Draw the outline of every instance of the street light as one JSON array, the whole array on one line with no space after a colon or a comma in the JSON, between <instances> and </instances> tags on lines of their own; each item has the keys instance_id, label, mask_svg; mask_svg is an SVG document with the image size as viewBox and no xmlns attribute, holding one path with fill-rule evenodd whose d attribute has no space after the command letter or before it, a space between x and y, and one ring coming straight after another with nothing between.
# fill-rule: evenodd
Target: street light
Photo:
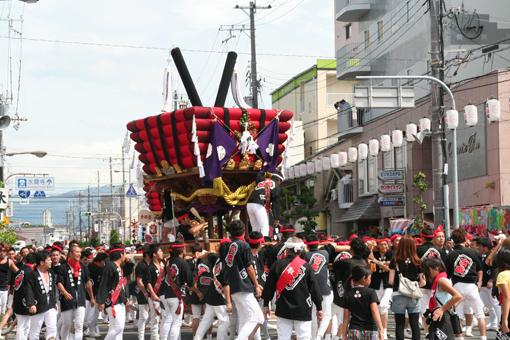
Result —
<instances>
[{"instance_id":1,"label":"street light","mask_svg":"<svg viewBox=\"0 0 510 340\"><path fill-rule=\"evenodd\" d=\"M33 155L39 158L42 158L46 156L47 154L47 152L43 151L30 151L28 152L21 152L5 153L5 156L11 156L28 154Z\"/></svg>"}]
</instances>

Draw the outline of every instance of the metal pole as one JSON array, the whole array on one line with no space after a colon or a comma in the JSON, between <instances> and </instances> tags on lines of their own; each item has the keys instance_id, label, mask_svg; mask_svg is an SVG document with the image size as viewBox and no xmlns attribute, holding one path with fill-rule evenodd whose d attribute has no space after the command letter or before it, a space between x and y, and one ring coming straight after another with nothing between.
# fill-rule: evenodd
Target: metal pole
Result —
<instances>
[{"instance_id":1,"label":"metal pole","mask_svg":"<svg viewBox=\"0 0 510 340\"><path fill-rule=\"evenodd\" d=\"M3 143L3 132L4 131L0 130L0 181L4 182L4 167L5 155ZM2 103L1 105L3 105Z\"/></svg>"},{"instance_id":2,"label":"metal pole","mask_svg":"<svg viewBox=\"0 0 510 340\"><path fill-rule=\"evenodd\" d=\"M456 149L457 143L457 137L456 130L453 130L453 141L452 145L455 151L452 160L452 178L452 183L454 187L454 205L453 209L454 221L454 227L458 228L459 205L458 200L458 169ZM408 79L429 80L440 85L447 93L449 95L452 109L457 110L456 106L456 102L452 92L448 86L444 82L437 78L430 76L421 76L415 75L417 76L357 76L356 79ZM445 224L445 229L447 234L450 233L450 226Z\"/></svg>"},{"instance_id":3,"label":"metal pole","mask_svg":"<svg viewBox=\"0 0 510 340\"><path fill-rule=\"evenodd\" d=\"M452 144L453 149L452 164L453 169L452 170L452 180L454 188L453 197L453 228L458 230L459 226L459 205L458 182L458 174L457 151L457 129L453 129ZM451 232L448 229L447 232Z\"/></svg>"},{"instance_id":4,"label":"metal pole","mask_svg":"<svg viewBox=\"0 0 510 340\"><path fill-rule=\"evenodd\" d=\"M126 240L126 236L125 209L125 157L124 148L122 148L122 179L121 202L121 206L120 213L124 220L124 223L122 223L122 219L121 218L121 223L123 230L123 240Z\"/></svg>"},{"instance_id":5,"label":"metal pole","mask_svg":"<svg viewBox=\"0 0 510 340\"><path fill-rule=\"evenodd\" d=\"M251 81L252 103L252 108L258 108L258 82L257 77L256 54L256 50L255 27L255 14L256 6L255 1L250 1L250 29L251 51Z\"/></svg>"}]
</instances>

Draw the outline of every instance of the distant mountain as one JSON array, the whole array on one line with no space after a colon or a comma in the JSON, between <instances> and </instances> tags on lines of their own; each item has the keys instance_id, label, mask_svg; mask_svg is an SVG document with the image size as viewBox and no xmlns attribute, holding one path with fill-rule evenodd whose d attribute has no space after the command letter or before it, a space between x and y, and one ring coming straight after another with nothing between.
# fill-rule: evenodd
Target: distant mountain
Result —
<instances>
[{"instance_id":1,"label":"distant mountain","mask_svg":"<svg viewBox=\"0 0 510 340\"><path fill-rule=\"evenodd\" d=\"M28 198L28 204L16 196L10 198L13 203L13 216L10 218L12 222L28 222L34 225L39 225L43 224L43 212L47 210L51 211L52 220L53 224L68 224L70 217L70 211L74 211L74 218L79 220L79 211L88 211L88 204L87 189L79 189L70 191L63 193L52 195L48 193L46 198ZM97 187L90 187L90 206L92 211L97 205L98 192ZM110 185L99 187L99 196L106 196L110 194ZM113 186L114 195L119 195L121 186Z\"/></svg>"}]
</instances>

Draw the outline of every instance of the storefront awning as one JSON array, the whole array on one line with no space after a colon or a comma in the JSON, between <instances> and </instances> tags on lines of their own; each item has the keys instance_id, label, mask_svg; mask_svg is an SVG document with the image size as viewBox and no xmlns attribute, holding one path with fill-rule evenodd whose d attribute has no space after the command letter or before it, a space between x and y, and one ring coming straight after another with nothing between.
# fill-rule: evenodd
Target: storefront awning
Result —
<instances>
[{"instance_id":1,"label":"storefront awning","mask_svg":"<svg viewBox=\"0 0 510 340\"><path fill-rule=\"evenodd\" d=\"M358 199L344 214L340 219L335 222L339 222L337 223L346 222L362 221L373 220L380 220L380 209L379 204L377 201L377 196L371 196L373 197L362 198Z\"/></svg>"}]
</instances>

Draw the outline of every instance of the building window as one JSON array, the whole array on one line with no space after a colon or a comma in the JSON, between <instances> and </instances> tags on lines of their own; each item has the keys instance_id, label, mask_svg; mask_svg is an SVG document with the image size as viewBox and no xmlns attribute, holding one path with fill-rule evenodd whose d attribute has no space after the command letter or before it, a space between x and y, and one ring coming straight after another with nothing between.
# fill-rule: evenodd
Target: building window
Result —
<instances>
[{"instance_id":1,"label":"building window","mask_svg":"<svg viewBox=\"0 0 510 340\"><path fill-rule=\"evenodd\" d=\"M369 156L367 159L358 161L358 195L360 196L369 194L373 194L377 193L378 186L378 182L377 173L378 172L377 165L377 157Z\"/></svg>"},{"instance_id":2,"label":"building window","mask_svg":"<svg viewBox=\"0 0 510 340\"><path fill-rule=\"evenodd\" d=\"M378 21L377 24L378 40L380 43L383 39L384 31L383 21Z\"/></svg>"},{"instance_id":3,"label":"building window","mask_svg":"<svg viewBox=\"0 0 510 340\"><path fill-rule=\"evenodd\" d=\"M346 25L345 26L345 38L346 40L351 38L352 34L352 25L350 24Z\"/></svg>"},{"instance_id":4,"label":"building window","mask_svg":"<svg viewBox=\"0 0 510 340\"><path fill-rule=\"evenodd\" d=\"M393 150L391 151L383 152L383 169L386 170L393 170L394 168L394 154Z\"/></svg>"},{"instance_id":5,"label":"building window","mask_svg":"<svg viewBox=\"0 0 510 340\"><path fill-rule=\"evenodd\" d=\"M370 32L371 31L368 30L364 31L364 38L365 48L368 48L370 44Z\"/></svg>"}]
</instances>

